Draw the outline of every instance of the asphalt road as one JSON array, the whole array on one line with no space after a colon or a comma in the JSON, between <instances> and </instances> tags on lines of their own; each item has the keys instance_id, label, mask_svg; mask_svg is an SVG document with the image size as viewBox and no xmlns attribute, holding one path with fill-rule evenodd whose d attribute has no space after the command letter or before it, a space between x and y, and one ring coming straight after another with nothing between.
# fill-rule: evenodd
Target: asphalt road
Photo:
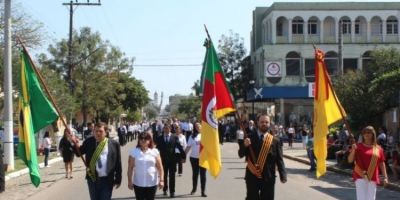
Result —
<instances>
[{"instance_id":1,"label":"asphalt road","mask_svg":"<svg viewBox=\"0 0 400 200\"><path fill-rule=\"evenodd\" d=\"M309 166L292 160L284 159L288 173L288 182L282 185L278 180L275 190L277 200L296 200L303 198L308 200L319 199L330 200L334 199L347 200L351 200L355 199L355 190L354 185L349 176L329 172L319 180L315 179L315 174L307 171ZM53 164L51 168L47 168L42 170L43 182L39 188L34 188L29 183L29 179L26 177L17 178L7 192L0 194L0 199L42 200L45 199L68 200L85 200L89 198L86 182L84 178L85 172L84 168L80 160L76 159L74 163L74 178L70 180L64 179L64 170L62 162ZM207 199L213 200L230 199L245 199L245 184L244 179L245 165L244 160L237 157L237 144L233 143L225 143L222 147L223 169L219 177L215 179L207 175L207 187L206 192L209 197L205 198L200 196L199 187L195 195L190 195L191 187L191 169L189 161L185 163L183 176L176 178L176 199ZM122 148L123 170L123 181L119 189L114 190L113 199L117 200L134 199L134 192L127 188L127 179L126 172L128 155L128 151L136 145L135 141ZM377 194L377 199L399 199L400 193L379 187ZM162 195L162 191L157 191L157 199L171 199Z\"/></svg>"}]
</instances>

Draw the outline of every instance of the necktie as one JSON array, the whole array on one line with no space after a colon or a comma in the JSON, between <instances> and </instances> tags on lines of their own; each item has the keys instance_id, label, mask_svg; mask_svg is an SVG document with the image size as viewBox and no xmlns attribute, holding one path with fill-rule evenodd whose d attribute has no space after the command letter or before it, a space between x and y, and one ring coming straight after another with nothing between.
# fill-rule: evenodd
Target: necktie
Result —
<instances>
[{"instance_id":1,"label":"necktie","mask_svg":"<svg viewBox=\"0 0 400 200\"><path fill-rule=\"evenodd\" d=\"M260 136L260 140L263 141L264 135L265 134L261 134Z\"/></svg>"}]
</instances>

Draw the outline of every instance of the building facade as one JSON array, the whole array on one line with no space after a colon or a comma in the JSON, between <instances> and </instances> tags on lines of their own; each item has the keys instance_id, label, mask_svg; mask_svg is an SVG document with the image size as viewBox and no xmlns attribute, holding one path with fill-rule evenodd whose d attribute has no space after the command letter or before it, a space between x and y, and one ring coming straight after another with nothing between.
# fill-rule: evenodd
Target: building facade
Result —
<instances>
[{"instance_id":1,"label":"building facade","mask_svg":"<svg viewBox=\"0 0 400 200\"><path fill-rule=\"evenodd\" d=\"M247 101L272 102L267 105L274 105L275 123L286 125L293 123L299 125L306 124L311 125L313 108L314 62L314 52L313 45L315 45L326 53L326 65L331 76L337 76L349 70L363 69L370 60L370 52L375 49L383 47L391 47L400 48L399 20L400 16L400 3L396 2L328 2L315 3L311 2L303 3L274 3L269 7L257 7L253 12L253 24L251 34L251 62L254 68L253 74L254 82L247 95ZM342 41L342 48L339 52L339 41ZM342 58L342 66L339 58Z\"/></svg>"}]
</instances>

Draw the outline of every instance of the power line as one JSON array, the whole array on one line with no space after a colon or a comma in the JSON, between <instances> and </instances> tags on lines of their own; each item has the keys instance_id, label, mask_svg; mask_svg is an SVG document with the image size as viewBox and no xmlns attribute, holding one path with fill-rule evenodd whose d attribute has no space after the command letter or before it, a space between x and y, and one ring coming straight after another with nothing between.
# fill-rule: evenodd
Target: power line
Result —
<instances>
[{"instance_id":1,"label":"power line","mask_svg":"<svg viewBox=\"0 0 400 200\"><path fill-rule=\"evenodd\" d=\"M201 64L141 64L135 65L135 64L132 66L137 67L186 67L186 66L190 67L197 66L195 67L202 66Z\"/></svg>"}]
</instances>

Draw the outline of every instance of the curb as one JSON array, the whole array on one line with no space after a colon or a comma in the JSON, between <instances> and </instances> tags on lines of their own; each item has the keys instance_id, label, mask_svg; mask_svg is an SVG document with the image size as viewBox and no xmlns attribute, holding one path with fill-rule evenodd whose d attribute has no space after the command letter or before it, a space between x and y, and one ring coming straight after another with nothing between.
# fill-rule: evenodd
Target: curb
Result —
<instances>
[{"instance_id":1,"label":"curb","mask_svg":"<svg viewBox=\"0 0 400 200\"><path fill-rule=\"evenodd\" d=\"M327 166L327 170L341 174L345 175L352 176L352 172L348 170L341 169L333 166ZM296 157L283 154L283 158L284 157L288 159L303 163L304 164L310 165L310 162L307 160ZM387 186L384 188L395 191L400 192L400 186L399 184L395 184L391 182L389 182Z\"/></svg>"},{"instance_id":2,"label":"curb","mask_svg":"<svg viewBox=\"0 0 400 200\"><path fill-rule=\"evenodd\" d=\"M8 174L8 175L5 176L5 181L7 181L13 178L15 178L23 175L29 173L29 169L28 168L24 168L24 169L19 170ZM62 161L62 157L56 157L58 158L54 158L48 161L48 164L52 164L57 162ZM44 167L44 163L40 163L39 166L39 168L43 168Z\"/></svg>"}]
</instances>

